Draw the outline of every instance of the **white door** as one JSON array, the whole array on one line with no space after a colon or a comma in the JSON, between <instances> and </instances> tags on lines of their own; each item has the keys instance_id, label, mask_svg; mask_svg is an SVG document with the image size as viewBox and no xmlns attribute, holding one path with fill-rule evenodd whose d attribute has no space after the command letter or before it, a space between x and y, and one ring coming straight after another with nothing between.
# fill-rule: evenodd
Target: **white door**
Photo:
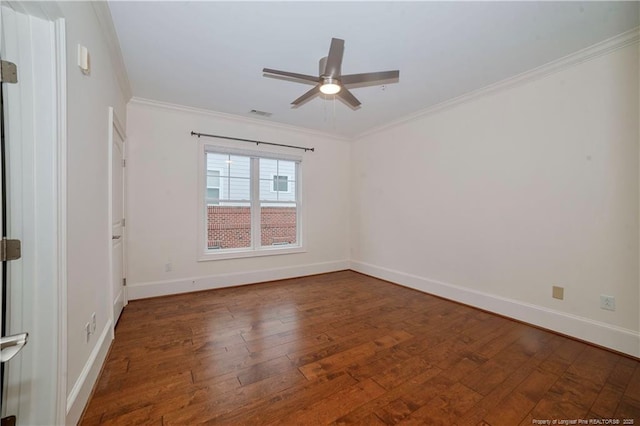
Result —
<instances>
[{"instance_id":1,"label":"white door","mask_svg":"<svg viewBox=\"0 0 640 426\"><path fill-rule=\"evenodd\" d=\"M21 290L23 279L23 258L2 262L2 324L2 352L0 371L2 378L2 421L9 424L16 423L21 413L21 398L25 398L24 392L20 389L26 382L23 372L23 364L28 364L28 352L23 352L27 338L26 327L30 326L23 321L23 315L28 315L30 309ZM22 163L23 139L20 100L20 92L23 87L17 84L17 64L15 82L2 70L2 80L0 93L2 138L0 149L0 171L1 203L0 216L2 237L19 240L21 245L20 249L22 253L22 243L26 241L21 229L22 215L22 194L14 190L21 187L22 175L17 171ZM17 36L21 16L4 7L0 7L0 60L20 64L18 53ZM19 334L23 334L22 345L15 339Z\"/></svg>"},{"instance_id":2,"label":"white door","mask_svg":"<svg viewBox=\"0 0 640 426\"><path fill-rule=\"evenodd\" d=\"M64 414L59 411L61 405L58 400L59 342L59 298L58 273L61 269L58 260L59 247L58 226L59 214L57 201L63 194L59 192L57 173L58 168L57 95L56 84L58 77L55 58L59 51L53 36L59 31L53 22L15 11L3 4L0 8L0 59L15 63L17 71L16 83L4 82L7 76L3 72L2 85L3 162L0 175L3 203L1 210L2 236L22 241L20 259L3 262L2 323L2 423L22 425L53 424ZM10 337L29 332L28 343L18 352Z\"/></svg>"},{"instance_id":3,"label":"white door","mask_svg":"<svg viewBox=\"0 0 640 426\"><path fill-rule=\"evenodd\" d=\"M109 115L111 126L111 130L109 134L111 155L111 218L112 270L113 320L114 328L119 318L124 306L127 302L126 298L124 253L125 241L124 197L125 181L124 176L125 164L124 145L125 137L123 129L112 108L109 108Z\"/></svg>"}]
</instances>

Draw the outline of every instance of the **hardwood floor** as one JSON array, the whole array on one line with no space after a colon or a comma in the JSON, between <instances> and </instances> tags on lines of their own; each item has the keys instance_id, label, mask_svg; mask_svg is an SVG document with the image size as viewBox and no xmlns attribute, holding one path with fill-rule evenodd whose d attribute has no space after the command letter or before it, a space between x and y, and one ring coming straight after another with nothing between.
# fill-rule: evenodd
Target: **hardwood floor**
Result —
<instances>
[{"instance_id":1,"label":"hardwood floor","mask_svg":"<svg viewBox=\"0 0 640 426\"><path fill-rule=\"evenodd\" d=\"M618 419L622 425L625 418L640 424L640 363L630 358L513 321L349 271L269 283L130 302L123 312L108 358L80 424L85 425L103 424L190 425L201 423L307 425L340 424L382 425L386 424L533 425L538 420Z\"/></svg>"}]
</instances>

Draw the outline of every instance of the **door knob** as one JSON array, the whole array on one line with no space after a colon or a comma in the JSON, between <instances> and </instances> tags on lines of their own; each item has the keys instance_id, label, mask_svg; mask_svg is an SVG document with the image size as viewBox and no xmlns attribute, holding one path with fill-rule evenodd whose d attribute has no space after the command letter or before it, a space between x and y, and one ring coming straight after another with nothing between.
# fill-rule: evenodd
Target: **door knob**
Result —
<instances>
[{"instance_id":1,"label":"door knob","mask_svg":"<svg viewBox=\"0 0 640 426\"><path fill-rule=\"evenodd\" d=\"M16 355L26 344L28 340L28 333L22 333L10 336L7 336L0 338L0 361L3 363L8 361Z\"/></svg>"},{"instance_id":2,"label":"door knob","mask_svg":"<svg viewBox=\"0 0 640 426\"><path fill-rule=\"evenodd\" d=\"M112 240L117 240L121 238L121 235L113 235L112 238Z\"/></svg>"}]
</instances>

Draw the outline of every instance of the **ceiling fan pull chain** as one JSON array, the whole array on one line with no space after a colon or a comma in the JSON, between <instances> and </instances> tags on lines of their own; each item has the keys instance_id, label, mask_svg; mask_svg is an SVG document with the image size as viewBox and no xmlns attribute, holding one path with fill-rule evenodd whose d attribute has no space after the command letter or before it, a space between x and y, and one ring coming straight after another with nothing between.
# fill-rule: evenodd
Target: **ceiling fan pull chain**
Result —
<instances>
[{"instance_id":1,"label":"ceiling fan pull chain","mask_svg":"<svg viewBox=\"0 0 640 426\"><path fill-rule=\"evenodd\" d=\"M327 123L328 121L328 114L326 102L325 104L323 101L324 122Z\"/></svg>"},{"instance_id":2,"label":"ceiling fan pull chain","mask_svg":"<svg viewBox=\"0 0 640 426\"><path fill-rule=\"evenodd\" d=\"M333 130L337 129L336 128L336 95L333 95L333 103L332 101L333 107Z\"/></svg>"}]
</instances>

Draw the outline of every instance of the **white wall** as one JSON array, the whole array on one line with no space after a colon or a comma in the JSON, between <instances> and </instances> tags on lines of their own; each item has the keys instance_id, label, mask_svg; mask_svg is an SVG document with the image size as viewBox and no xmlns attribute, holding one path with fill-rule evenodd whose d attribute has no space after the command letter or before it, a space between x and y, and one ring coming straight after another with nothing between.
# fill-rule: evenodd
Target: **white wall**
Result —
<instances>
[{"instance_id":1,"label":"white wall","mask_svg":"<svg viewBox=\"0 0 640 426\"><path fill-rule=\"evenodd\" d=\"M638 47L637 43L543 77L472 99L457 106L391 127L354 141L352 152L352 264L354 269L517 318L639 356L639 168ZM600 294L616 296L616 312L600 310ZM552 284L565 287L564 301L551 298Z\"/></svg>"},{"instance_id":2,"label":"white wall","mask_svg":"<svg viewBox=\"0 0 640 426\"><path fill-rule=\"evenodd\" d=\"M108 346L111 336L109 329L110 292L108 254L110 247L110 225L107 218L109 201L108 196L108 107L113 106L118 117L123 123L126 117L125 105L127 100L116 78L118 71L112 60L109 46L93 6L90 2L66 2L58 4L66 21L67 61L67 151L67 214L68 277L67 288L67 395L68 423L75 424L82 410L93 384L93 378L102 364L100 357ZM76 64L76 50L79 43L88 48L91 62L91 74L85 77ZM89 321L94 311L97 317L97 329L87 343L83 326Z\"/></svg>"},{"instance_id":3,"label":"white wall","mask_svg":"<svg viewBox=\"0 0 640 426\"><path fill-rule=\"evenodd\" d=\"M266 122L172 106L134 99L128 105L127 154L128 204L127 208L128 292L130 298L139 298L290 277L348 268L349 190L349 143L343 140ZM311 147L317 151L302 154L303 239L307 252L252 258L197 262L198 204L198 139L190 135L191 131ZM208 143L254 150L273 150L275 148L207 138ZM301 152L281 148L281 152L297 154ZM167 273L167 264L172 267Z\"/></svg>"}]
</instances>

